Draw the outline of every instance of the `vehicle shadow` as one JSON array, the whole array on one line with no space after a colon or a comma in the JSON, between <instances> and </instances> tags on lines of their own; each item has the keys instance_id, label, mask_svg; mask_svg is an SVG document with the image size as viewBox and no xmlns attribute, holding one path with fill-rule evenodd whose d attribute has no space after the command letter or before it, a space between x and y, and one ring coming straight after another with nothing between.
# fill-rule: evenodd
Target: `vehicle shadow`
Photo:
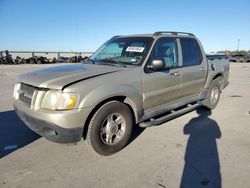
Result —
<instances>
[{"instance_id":1,"label":"vehicle shadow","mask_svg":"<svg viewBox=\"0 0 250 188\"><path fill-rule=\"evenodd\" d=\"M7 155L24 146L29 144L39 138L40 138L40 136L28 128L17 116L14 110L10 110L12 111L0 112L0 158L1 158Z\"/></svg>"},{"instance_id":2,"label":"vehicle shadow","mask_svg":"<svg viewBox=\"0 0 250 188\"><path fill-rule=\"evenodd\" d=\"M127 145L131 144L141 133L142 135L142 132L146 129L144 128L139 127L139 125L135 125L133 128L132 134L129 141Z\"/></svg>"},{"instance_id":3,"label":"vehicle shadow","mask_svg":"<svg viewBox=\"0 0 250 188\"><path fill-rule=\"evenodd\" d=\"M201 187L214 187L221 188L221 178L219 157L216 140L221 138L221 132L217 122L209 117L211 115L211 111L203 108L198 108L197 112L199 116L192 119L185 125L183 131L185 135L190 135L188 141L186 148L185 157L185 164L180 185L180 188Z\"/></svg>"}]
</instances>

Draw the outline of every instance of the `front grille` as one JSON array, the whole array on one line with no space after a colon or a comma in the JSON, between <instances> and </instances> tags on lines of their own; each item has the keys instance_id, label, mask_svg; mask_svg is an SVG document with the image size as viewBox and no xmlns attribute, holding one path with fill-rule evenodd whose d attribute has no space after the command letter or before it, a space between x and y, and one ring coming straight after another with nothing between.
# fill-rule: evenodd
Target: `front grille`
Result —
<instances>
[{"instance_id":1,"label":"front grille","mask_svg":"<svg viewBox=\"0 0 250 188\"><path fill-rule=\"evenodd\" d=\"M18 89L19 96L19 100L21 101L30 107L31 107L32 98L35 90L35 87L27 85L22 83L19 90Z\"/></svg>"}]
</instances>

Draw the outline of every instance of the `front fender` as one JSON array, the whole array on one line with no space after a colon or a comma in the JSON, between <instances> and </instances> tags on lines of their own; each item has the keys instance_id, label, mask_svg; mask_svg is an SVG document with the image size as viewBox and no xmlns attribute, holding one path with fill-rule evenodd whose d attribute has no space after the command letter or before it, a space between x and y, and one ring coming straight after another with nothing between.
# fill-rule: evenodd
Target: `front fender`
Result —
<instances>
[{"instance_id":1,"label":"front fender","mask_svg":"<svg viewBox=\"0 0 250 188\"><path fill-rule=\"evenodd\" d=\"M142 116L143 110L142 112L143 106L143 99L142 95L139 90L135 87L127 84L112 84L108 85L104 85L96 88L90 92L85 96L84 96L79 105L79 108L91 107L94 109L97 105L106 100L115 97L122 96L126 97L125 101L124 102L130 105L134 112L134 113L136 120L136 124L138 121L138 117Z\"/></svg>"}]
</instances>

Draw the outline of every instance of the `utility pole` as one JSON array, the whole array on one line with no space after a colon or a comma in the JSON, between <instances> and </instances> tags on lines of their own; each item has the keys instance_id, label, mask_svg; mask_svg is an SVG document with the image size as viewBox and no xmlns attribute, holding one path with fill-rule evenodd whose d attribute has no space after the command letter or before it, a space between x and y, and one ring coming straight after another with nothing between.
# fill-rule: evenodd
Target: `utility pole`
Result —
<instances>
[{"instance_id":1,"label":"utility pole","mask_svg":"<svg viewBox=\"0 0 250 188\"><path fill-rule=\"evenodd\" d=\"M240 41L240 39L238 39L238 45L237 50L239 54Z\"/></svg>"}]
</instances>

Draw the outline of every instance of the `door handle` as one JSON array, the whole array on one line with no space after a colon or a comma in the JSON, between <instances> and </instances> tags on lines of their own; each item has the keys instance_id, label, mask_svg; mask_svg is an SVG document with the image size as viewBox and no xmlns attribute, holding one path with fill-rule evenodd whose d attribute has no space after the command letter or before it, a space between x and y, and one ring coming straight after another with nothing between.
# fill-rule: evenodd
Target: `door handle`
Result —
<instances>
[{"instance_id":1,"label":"door handle","mask_svg":"<svg viewBox=\"0 0 250 188\"><path fill-rule=\"evenodd\" d=\"M203 71L204 71L204 67L201 67L200 70Z\"/></svg>"},{"instance_id":2,"label":"door handle","mask_svg":"<svg viewBox=\"0 0 250 188\"><path fill-rule=\"evenodd\" d=\"M179 72L173 72L169 74L172 76L179 76Z\"/></svg>"}]
</instances>

